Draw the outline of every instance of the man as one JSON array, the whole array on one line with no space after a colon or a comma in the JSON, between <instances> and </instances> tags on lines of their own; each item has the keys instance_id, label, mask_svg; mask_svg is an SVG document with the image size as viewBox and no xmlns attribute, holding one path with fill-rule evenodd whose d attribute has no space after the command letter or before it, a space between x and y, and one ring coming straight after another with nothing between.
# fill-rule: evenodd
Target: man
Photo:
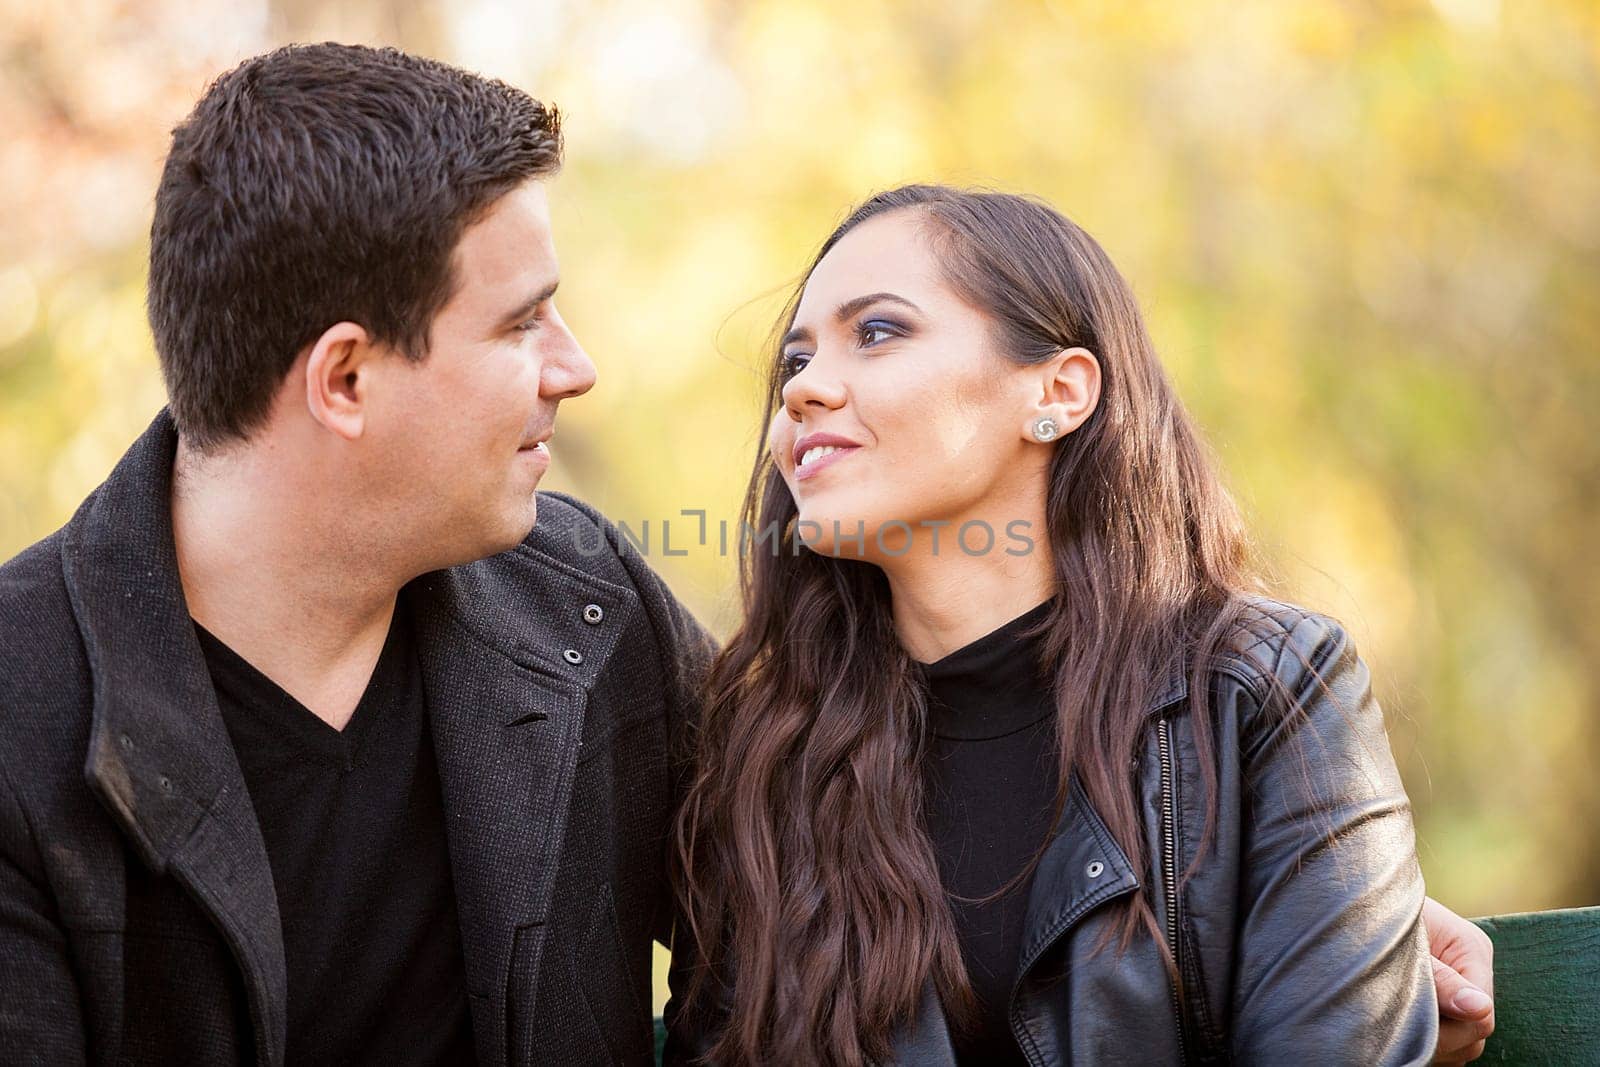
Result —
<instances>
[{"instance_id":1,"label":"man","mask_svg":"<svg viewBox=\"0 0 1600 1067\"><path fill-rule=\"evenodd\" d=\"M561 494L537 494L558 404L591 388L595 371L553 306L558 279L545 187L561 161L556 113L508 86L397 52L321 44L258 56L218 80L174 134L152 225L149 314L171 402L66 527L0 569L0 1058L6 1062L259 1063L594 1063L650 1061L650 939L670 941L667 828L683 770L681 742L713 644L657 577L592 509ZM1457 938L1477 932L1450 915Z\"/></svg>"}]
</instances>

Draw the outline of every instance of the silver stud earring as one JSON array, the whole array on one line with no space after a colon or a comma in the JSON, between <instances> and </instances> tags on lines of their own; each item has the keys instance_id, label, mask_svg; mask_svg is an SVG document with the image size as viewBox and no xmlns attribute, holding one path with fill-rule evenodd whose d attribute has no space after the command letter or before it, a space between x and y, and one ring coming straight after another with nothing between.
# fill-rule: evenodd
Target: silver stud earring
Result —
<instances>
[{"instance_id":1,"label":"silver stud earring","mask_svg":"<svg viewBox=\"0 0 1600 1067\"><path fill-rule=\"evenodd\" d=\"M1044 443L1054 440L1060 433L1059 427L1055 420L1048 416L1041 416L1032 422L1031 433L1035 440Z\"/></svg>"}]
</instances>

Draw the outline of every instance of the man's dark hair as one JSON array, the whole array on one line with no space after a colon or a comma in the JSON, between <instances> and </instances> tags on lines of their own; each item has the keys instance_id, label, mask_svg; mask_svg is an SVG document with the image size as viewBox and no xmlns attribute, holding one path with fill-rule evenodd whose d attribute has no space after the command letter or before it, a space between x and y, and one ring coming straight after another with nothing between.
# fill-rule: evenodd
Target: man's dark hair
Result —
<instances>
[{"instance_id":1,"label":"man's dark hair","mask_svg":"<svg viewBox=\"0 0 1600 1067\"><path fill-rule=\"evenodd\" d=\"M299 351L337 321L354 321L413 360L427 356L431 321L455 290L452 255L463 231L511 188L560 168L561 144L558 113L515 88L441 63L394 50L320 43L283 48L249 60L217 79L174 133L156 199L151 236L148 312L175 422L187 442L200 449L245 436L265 420L273 396Z\"/></svg>"}]
</instances>

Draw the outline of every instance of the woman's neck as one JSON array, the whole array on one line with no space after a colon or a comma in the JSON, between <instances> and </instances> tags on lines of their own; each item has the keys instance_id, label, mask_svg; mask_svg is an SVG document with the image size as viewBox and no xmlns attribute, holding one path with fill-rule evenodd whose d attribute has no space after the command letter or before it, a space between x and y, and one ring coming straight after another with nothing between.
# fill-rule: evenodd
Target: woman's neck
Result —
<instances>
[{"instance_id":1,"label":"woman's neck","mask_svg":"<svg viewBox=\"0 0 1600 1067\"><path fill-rule=\"evenodd\" d=\"M1058 590L1048 543L1037 538L1030 552L1013 556L1000 551L975 556L957 552L936 555L918 554L881 562L891 589L893 617L900 642L912 659L929 664L968 644L1049 599Z\"/></svg>"}]
</instances>

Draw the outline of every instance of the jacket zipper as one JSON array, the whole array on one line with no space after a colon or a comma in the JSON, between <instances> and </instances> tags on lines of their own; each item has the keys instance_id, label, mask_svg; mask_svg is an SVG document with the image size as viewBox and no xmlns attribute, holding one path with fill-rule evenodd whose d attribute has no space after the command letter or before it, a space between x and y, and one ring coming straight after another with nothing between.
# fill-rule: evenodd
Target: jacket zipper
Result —
<instances>
[{"instance_id":1,"label":"jacket zipper","mask_svg":"<svg viewBox=\"0 0 1600 1067\"><path fill-rule=\"evenodd\" d=\"M1172 794L1173 761L1171 752L1170 719L1163 717L1158 720L1157 733L1160 767L1161 791L1161 822L1163 865L1163 882L1166 900L1166 921L1168 940L1175 966L1181 975L1182 965L1178 932L1178 893L1176 883L1177 849L1175 834ZM1169 987L1176 1022L1181 1063L1187 1061L1184 1033L1184 1022L1177 987L1174 983Z\"/></svg>"}]
</instances>

